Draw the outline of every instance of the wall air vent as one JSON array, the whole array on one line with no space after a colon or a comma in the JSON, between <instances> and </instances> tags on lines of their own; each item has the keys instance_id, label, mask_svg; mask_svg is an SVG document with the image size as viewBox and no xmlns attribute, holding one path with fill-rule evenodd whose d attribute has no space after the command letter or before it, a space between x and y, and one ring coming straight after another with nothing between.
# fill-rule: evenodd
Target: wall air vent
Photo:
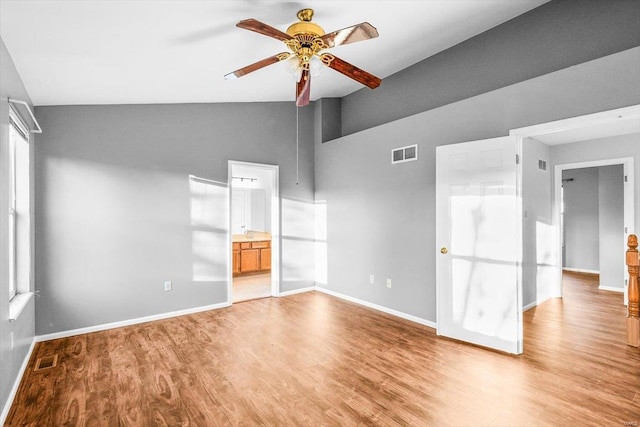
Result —
<instances>
[{"instance_id":1,"label":"wall air vent","mask_svg":"<svg viewBox=\"0 0 640 427\"><path fill-rule=\"evenodd\" d=\"M545 160L539 159L538 162L538 168L543 171L546 171L547 169L547 162Z\"/></svg>"},{"instance_id":2,"label":"wall air vent","mask_svg":"<svg viewBox=\"0 0 640 427\"><path fill-rule=\"evenodd\" d=\"M414 145L393 149L391 153L391 164L413 161L418 159L418 147L416 143Z\"/></svg>"}]
</instances>

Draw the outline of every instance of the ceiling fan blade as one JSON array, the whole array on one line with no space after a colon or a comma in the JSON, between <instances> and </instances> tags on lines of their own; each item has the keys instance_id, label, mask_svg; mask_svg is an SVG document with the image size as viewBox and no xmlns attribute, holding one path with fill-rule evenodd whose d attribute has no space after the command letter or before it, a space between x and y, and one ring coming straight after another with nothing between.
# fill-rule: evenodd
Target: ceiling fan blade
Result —
<instances>
[{"instance_id":1,"label":"ceiling fan blade","mask_svg":"<svg viewBox=\"0 0 640 427\"><path fill-rule=\"evenodd\" d=\"M367 22L365 22L332 32L319 37L326 45L329 48L336 46L362 41L378 37L377 29Z\"/></svg>"},{"instance_id":2,"label":"ceiling fan blade","mask_svg":"<svg viewBox=\"0 0 640 427\"><path fill-rule=\"evenodd\" d=\"M381 84L381 79L331 54L325 53L320 56L323 63L333 69L355 80L372 89L374 89Z\"/></svg>"},{"instance_id":3,"label":"ceiling fan blade","mask_svg":"<svg viewBox=\"0 0 640 427\"><path fill-rule=\"evenodd\" d=\"M282 41L286 41L294 38L288 34L255 19L250 19L242 20L236 24L237 27L245 29L259 33L276 39Z\"/></svg>"},{"instance_id":4,"label":"ceiling fan blade","mask_svg":"<svg viewBox=\"0 0 640 427\"><path fill-rule=\"evenodd\" d=\"M303 69L302 71L302 75L299 82L296 85L296 106L301 107L309 104L310 96L310 84L311 76L309 70Z\"/></svg>"},{"instance_id":5,"label":"ceiling fan blade","mask_svg":"<svg viewBox=\"0 0 640 427\"><path fill-rule=\"evenodd\" d=\"M287 59L291 53L283 52L249 65L230 73L227 74L223 77L227 80L233 80L255 71L278 62Z\"/></svg>"}]
</instances>

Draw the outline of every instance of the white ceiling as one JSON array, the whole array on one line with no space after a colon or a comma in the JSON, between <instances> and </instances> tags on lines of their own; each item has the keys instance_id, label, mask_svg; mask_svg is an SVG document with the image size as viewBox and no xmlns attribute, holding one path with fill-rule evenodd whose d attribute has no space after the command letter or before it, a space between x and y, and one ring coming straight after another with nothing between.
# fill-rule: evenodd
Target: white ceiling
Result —
<instances>
[{"instance_id":1,"label":"white ceiling","mask_svg":"<svg viewBox=\"0 0 640 427\"><path fill-rule=\"evenodd\" d=\"M337 56L383 79L396 72L542 4L549 0L332 1L291 2L256 0L212 1L146 1L48 0L38 1L0 0L0 34L35 105L236 102L283 101L294 100L295 85L280 65L276 64L233 81L225 81L222 75L287 49L282 42L236 27L234 23L247 18L255 18L283 31L296 20L296 11L308 7L315 9L314 21L329 32L365 21L375 26L380 34L379 38L331 49ZM340 97L362 88L360 84L332 70L327 69L312 84L311 98Z\"/></svg>"}]
</instances>

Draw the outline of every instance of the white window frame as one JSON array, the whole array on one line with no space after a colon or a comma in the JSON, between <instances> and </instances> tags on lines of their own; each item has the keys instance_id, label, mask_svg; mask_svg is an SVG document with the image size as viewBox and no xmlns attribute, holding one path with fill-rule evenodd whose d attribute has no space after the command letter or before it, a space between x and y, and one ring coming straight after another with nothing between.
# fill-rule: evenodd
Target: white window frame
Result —
<instances>
[{"instance_id":1,"label":"white window frame","mask_svg":"<svg viewBox=\"0 0 640 427\"><path fill-rule=\"evenodd\" d=\"M9 203L8 209L9 241L9 301L14 302L22 294L30 293L31 257L31 226L29 202L30 195L29 156L29 131L23 120L14 109L10 107L9 114ZM18 176L22 170L23 176L26 167L26 182L22 183L22 187L27 189L22 194L18 194ZM25 148L17 148L17 142L24 142L26 146L26 158L24 153L18 158L18 151ZM21 211L18 205L20 201L24 197L23 207L25 203L28 208ZM18 162L26 162L27 163L18 165Z\"/></svg>"}]
</instances>

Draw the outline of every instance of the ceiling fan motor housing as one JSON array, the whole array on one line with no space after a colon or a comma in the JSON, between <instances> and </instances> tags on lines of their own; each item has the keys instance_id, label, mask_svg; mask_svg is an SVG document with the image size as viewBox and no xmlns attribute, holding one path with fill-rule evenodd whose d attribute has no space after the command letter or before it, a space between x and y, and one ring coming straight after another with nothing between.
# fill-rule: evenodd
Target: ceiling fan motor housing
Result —
<instances>
[{"instance_id":1,"label":"ceiling fan motor housing","mask_svg":"<svg viewBox=\"0 0 640 427\"><path fill-rule=\"evenodd\" d=\"M318 38L325 34L323 28L311 21L313 14L313 9L303 9L296 14L300 20L290 26L285 32L294 38L290 41L285 42L288 46L301 61L303 66L307 65L313 55L317 54L321 49L326 48L323 42Z\"/></svg>"},{"instance_id":2,"label":"ceiling fan motor housing","mask_svg":"<svg viewBox=\"0 0 640 427\"><path fill-rule=\"evenodd\" d=\"M286 30L286 33L294 37L300 34L307 34L312 35L315 37L319 37L325 34L324 30L318 25L311 21L313 14L313 9L304 9L299 11L297 15L300 21L293 24Z\"/></svg>"}]
</instances>

